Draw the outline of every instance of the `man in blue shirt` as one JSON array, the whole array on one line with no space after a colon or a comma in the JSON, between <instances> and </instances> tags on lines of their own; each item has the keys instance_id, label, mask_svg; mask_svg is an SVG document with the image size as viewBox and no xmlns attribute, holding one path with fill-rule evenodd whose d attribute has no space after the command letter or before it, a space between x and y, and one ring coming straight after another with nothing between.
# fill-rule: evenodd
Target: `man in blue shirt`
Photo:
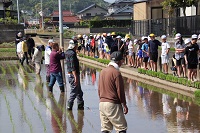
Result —
<instances>
[{"instance_id":1,"label":"man in blue shirt","mask_svg":"<svg viewBox=\"0 0 200 133\"><path fill-rule=\"evenodd\" d=\"M154 34L150 34L149 37L152 39L148 42L149 50L150 60L151 66L153 70L153 71L157 71L157 67L158 53L158 46L161 46L161 42L155 39L155 35Z\"/></svg>"}]
</instances>

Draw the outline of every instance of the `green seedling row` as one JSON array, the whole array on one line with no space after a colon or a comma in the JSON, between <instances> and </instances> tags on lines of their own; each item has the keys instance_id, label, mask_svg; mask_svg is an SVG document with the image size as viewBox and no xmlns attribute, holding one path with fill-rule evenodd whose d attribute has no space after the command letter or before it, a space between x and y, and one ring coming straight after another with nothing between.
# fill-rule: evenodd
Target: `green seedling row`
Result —
<instances>
[{"instance_id":1,"label":"green seedling row","mask_svg":"<svg viewBox=\"0 0 200 133\"><path fill-rule=\"evenodd\" d=\"M64 133L64 131L61 123L57 115L54 110L53 110L49 107L48 106L46 103L44 98L42 98L41 94L38 93L38 95L42 100L47 109L50 111L58 124L59 128L62 133ZM25 73L28 74L27 71L24 70ZM28 67L31 71L32 71L30 67ZM17 67L16 68L17 70ZM32 80L33 80L33 79L32 78Z\"/></svg>"}]
</instances>

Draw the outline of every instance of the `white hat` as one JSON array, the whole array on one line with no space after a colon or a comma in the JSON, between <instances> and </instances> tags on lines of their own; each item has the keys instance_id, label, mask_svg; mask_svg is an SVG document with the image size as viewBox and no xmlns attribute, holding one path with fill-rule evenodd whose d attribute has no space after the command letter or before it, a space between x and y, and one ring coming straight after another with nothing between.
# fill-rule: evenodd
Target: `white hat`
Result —
<instances>
[{"instance_id":1,"label":"white hat","mask_svg":"<svg viewBox=\"0 0 200 133\"><path fill-rule=\"evenodd\" d=\"M134 43L137 43L138 41L138 39L136 39L135 38Z\"/></svg>"},{"instance_id":2,"label":"white hat","mask_svg":"<svg viewBox=\"0 0 200 133\"><path fill-rule=\"evenodd\" d=\"M179 33L178 32L175 36L175 39L180 39L181 38L181 34Z\"/></svg>"},{"instance_id":3,"label":"white hat","mask_svg":"<svg viewBox=\"0 0 200 133\"><path fill-rule=\"evenodd\" d=\"M69 43L68 49L72 49L78 44L75 44L73 40L70 40Z\"/></svg>"},{"instance_id":4,"label":"white hat","mask_svg":"<svg viewBox=\"0 0 200 133\"><path fill-rule=\"evenodd\" d=\"M148 39L148 37L146 36L144 36L140 39L143 41L146 39Z\"/></svg>"},{"instance_id":5,"label":"white hat","mask_svg":"<svg viewBox=\"0 0 200 133\"><path fill-rule=\"evenodd\" d=\"M111 34L109 33L107 33L107 36L111 36Z\"/></svg>"},{"instance_id":6,"label":"white hat","mask_svg":"<svg viewBox=\"0 0 200 133\"><path fill-rule=\"evenodd\" d=\"M199 37L195 34L194 34L190 37L193 39L197 39Z\"/></svg>"},{"instance_id":7,"label":"white hat","mask_svg":"<svg viewBox=\"0 0 200 133\"><path fill-rule=\"evenodd\" d=\"M123 38L120 36L115 37L118 39L119 39Z\"/></svg>"},{"instance_id":8,"label":"white hat","mask_svg":"<svg viewBox=\"0 0 200 133\"><path fill-rule=\"evenodd\" d=\"M53 39L51 39L47 42L49 43L53 43L54 42Z\"/></svg>"},{"instance_id":9,"label":"white hat","mask_svg":"<svg viewBox=\"0 0 200 133\"><path fill-rule=\"evenodd\" d=\"M184 41L186 45L187 44L191 42L191 39L187 38L189 39L187 39Z\"/></svg>"},{"instance_id":10,"label":"white hat","mask_svg":"<svg viewBox=\"0 0 200 133\"><path fill-rule=\"evenodd\" d=\"M162 35L161 38L162 39L166 39L168 37L166 35Z\"/></svg>"}]
</instances>

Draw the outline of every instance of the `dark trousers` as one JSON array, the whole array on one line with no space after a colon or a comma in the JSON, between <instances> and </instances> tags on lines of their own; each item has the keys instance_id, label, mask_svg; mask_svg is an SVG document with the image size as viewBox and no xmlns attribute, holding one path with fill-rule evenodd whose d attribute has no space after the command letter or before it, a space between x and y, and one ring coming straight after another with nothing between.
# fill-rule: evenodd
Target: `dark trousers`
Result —
<instances>
[{"instance_id":1,"label":"dark trousers","mask_svg":"<svg viewBox=\"0 0 200 133\"><path fill-rule=\"evenodd\" d=\"M34 48L29 48L28 50L28 54L30 58L31 60L32 58L33 53L34 55Z\"/></svg>"},{"instance_id":2,"label":"dark trousers","mask_svg":"<svg viewBox=\"0 0 200 133\"><path fill-rule=\"evenodd\" d=\"M29 64L28 59L28 53L26 52L25 51L22 59L21 62L22 66L25 59L26 59L26 63Z\"/></svg>"},{"instance_id":3,"label":"dark trousers","mask_svg":"<svg viewBox=\"0 0 200 133\"><path fill-rule=\"evenodd\" d=\"M73 105L75 98L77 98L77 102L78 104L82 104L84 102L83 99L83 92L81 88L80 81L80 76L78 76L78 81L79 81L77 85L74 84L75 79L73 75L72 74L68 74L68 79L70 86L71 90L70 91L70 97L68 101L69 104Z\"/></svg>"}]
</instances>

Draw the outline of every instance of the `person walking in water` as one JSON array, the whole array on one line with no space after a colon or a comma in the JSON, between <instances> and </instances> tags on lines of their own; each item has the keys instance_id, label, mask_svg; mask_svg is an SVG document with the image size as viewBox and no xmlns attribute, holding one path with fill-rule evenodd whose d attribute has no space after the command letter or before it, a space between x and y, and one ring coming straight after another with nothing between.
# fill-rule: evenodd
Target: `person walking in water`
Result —
<instances>
[{"instance_id":1,"label":"person walking in water","mask_svg":"<svg viewBox=\"0 0 200 133\"><path fill-rule=\"evenodd\" d=\"M100 100L99 106L101 123L101 129L102 133L110 133L113 129L113 125L116 131L117 132L122 133L126 133L127 128L127 124L124 113L125 114L129 113L128 112L128 108L126 104L126 100L125 96L123 79L119 69L123 63L124 62L122 53L118 51L111 53L111 61L108 65L108 67L103 69L100 73L98 88L98 93Z\"/></svg>"},{"instance_id":2,"label":"person walking in water","mask_svg":"<svg viewBox=\"0 0 200 133\"><path fill-rule=\"evenodd\" d=\"M77 98L77 101L78 109L83 110L84 108L83 92L82 91L80 81L80 74L79 65L79 61L77 57L76 51L79 45L72 40L70 40L68 49L65 54L66 54L67 71L68 75L68 80L71 88L70 92L70 96L68 100L68 102L67 109L71 111L74 103L75 98Z\"/></svg>"},{"instance_id":3,"label":"person walking in water","mask_svg":"<svg viewBox=\"0 0 200 133\"><path fill-rule=\"evenodd\" d=\"M50 55L52 51L52 45L54 41L52 40L54 39L50 39L48 42L48 44L45 49L45 60L46 74L46 81L49 82L50 82L50 70L49 72L50 69L50 65L49 67L50 61Z\"/></svg>"},{"instance_id":4,"label":"person walking in water","mask_svg":"<svg viewBox=\"0 0 200 133\"><path fill-rule=\"evenodd\" d=\"M60 60L65 59L65 55L63 51L64 50L63 48L59 48L59 47L58 43L53 43L52 47L52 51L50 55L50 82L48 86L49 92L53 93L53 87L57 79L58 84L60 88L61 93L64 93L65 92L64 87L62 72L61 64Z\"/></svg>"}]
</instances>

